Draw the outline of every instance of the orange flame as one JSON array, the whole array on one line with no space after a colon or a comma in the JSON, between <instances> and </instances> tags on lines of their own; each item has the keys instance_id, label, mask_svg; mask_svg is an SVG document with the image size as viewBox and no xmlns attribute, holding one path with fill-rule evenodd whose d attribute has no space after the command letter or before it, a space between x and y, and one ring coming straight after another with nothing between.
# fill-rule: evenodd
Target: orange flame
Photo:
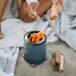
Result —
<instances>
[{"instance_id":1,"label":"orange flame","mask_svg":"<svg viewBox=\"0 0 76 76\"><path fill-rule=\"evenodd\" d=\"M40 42L38 41L44 37L44 32L37 32L39 33L34 33L30 34L29 40L32 40L32 42Z\"/></svg>"}]
</instances>

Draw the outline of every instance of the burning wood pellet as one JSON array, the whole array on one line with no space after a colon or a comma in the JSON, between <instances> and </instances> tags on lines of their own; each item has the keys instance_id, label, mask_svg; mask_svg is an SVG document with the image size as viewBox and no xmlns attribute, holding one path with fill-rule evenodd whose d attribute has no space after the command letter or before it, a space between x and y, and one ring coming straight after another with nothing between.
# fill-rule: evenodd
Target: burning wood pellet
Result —
<instances>
[{"instance_id":1,"label":"burning wood pellet","mask_svg":"<svg viewBox=\"0 0 76 76\"><path fill-rule=\"evenodd\" d=\"M39 33L34 33L30 34L29 40L31 40L33 42L39 42L41 38L42 39L44 36L44 32L37 32Z\"/></svg>"},{"instance_id":2,"label":"burning wood pellet","mask_svg":"<svg viewBox=\"0 0 76 76\"><path fill-rule=\"evenodd\" d=\"M55 31L55 30L51 28L47 28L45 31L41 31L37 33L31 33L29 38L27 38L33 42L38 42L44 37L44 33L47 31Z\"/></svg>"},{"instance_id":3,"label":"burning wood pellet","mask_svg":"<svg viewBox=\"0 0 76 76\"><path fill-rule=\"evenodd\" d=\"M64 57L61 53L60 51L56 51L55 55L53 52L52 57L52 61L51 62L53 66L53 71L56 71L63 72L64 62Z\"/></svg>"}]
</instances>

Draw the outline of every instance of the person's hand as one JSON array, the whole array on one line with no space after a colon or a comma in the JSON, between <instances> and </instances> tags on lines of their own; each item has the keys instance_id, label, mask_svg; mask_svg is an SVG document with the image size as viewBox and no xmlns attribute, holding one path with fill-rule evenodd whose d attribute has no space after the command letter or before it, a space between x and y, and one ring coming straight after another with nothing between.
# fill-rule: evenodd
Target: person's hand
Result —
<instances>
[{"instance_id":1,"label":"person's hand","mask_svg":"<svg viewBox=\"0 0 76 76\"><path fill-rule=\"evenodd\" d=\"M29 16L35 19L40 19L40 18L37 14L37 10L39 5L37 4L39 3L33 2L30 4L29 5L27 8L27 11Z\"/></svg>"},{"instance_id":2,"label":"person's hand","mask_svg":"<svg viewBox=\"0 0 76 76\"><path fill-rule=\"evenodd\" d=\"M54 0L53 4L54 4L58 7L56 7L58 15L60 13L63 7L63 0ZM48 14L51 10L51 7L47 12Z\"/></svg>"}]
</instances>

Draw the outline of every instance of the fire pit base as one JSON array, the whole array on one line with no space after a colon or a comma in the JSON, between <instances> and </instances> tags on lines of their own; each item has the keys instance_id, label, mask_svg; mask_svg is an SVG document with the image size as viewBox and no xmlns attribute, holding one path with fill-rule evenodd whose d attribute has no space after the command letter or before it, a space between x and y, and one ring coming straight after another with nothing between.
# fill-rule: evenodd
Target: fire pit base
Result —
<instances>
[{"instance_id":1,"label":"fire pit base","mask_svg":"<svg viewBox=\"0 0 76 76\"><path fill-rule=\"evenodd\" d=\"M37 61L38 60L33 60L25 57L24 60L29 63L33 65L38 65L42 63L46 60L46 57L41 60Z\"/></svg>"}]
</instances>

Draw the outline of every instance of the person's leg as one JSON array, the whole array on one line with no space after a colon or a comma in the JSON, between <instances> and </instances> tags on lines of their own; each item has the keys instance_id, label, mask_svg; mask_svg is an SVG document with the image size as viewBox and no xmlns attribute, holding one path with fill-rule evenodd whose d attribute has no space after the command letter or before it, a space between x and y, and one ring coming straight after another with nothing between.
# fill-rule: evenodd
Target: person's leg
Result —
<instances>
[{"instance_id":1,"label":"person's leg","mask_svg":"<svg viewBox=\"0 0 76 76\"><path fill-rule=\"evenodd\" d=\"M6 5L8 1L9 0L0 0L0 39L4 38L3 37L3 35L1 31L1 22L2 18Z\"/></svg>"},{"instance_id":2,"label":"person's leg","mask_svg":"<svg viewBox=\"0 0 76 76\"><path fill-rule=\"evenodd\" d=\"M18 0L17 9L18 7L18 14L20 19L26 22L30 22L34 20L35 20L35 19L29 16L26 9L28 7L27 3L23 0ZM37 11L37 12L39 16L43 15L46 11L47 13L47 11L52 5L52 0L39 0L39 7Z\"/></svg>"},{"instance_id":3,"label":"person's leg","mask_svg":"<svg viewBox=\"0 0 76 76\"><path fill-rule=\"evenodd\" d=\"M5 8L8 1L9 0L0 0L0 21L1 21L4 11Z\"/></svg>"}]
</instances>

